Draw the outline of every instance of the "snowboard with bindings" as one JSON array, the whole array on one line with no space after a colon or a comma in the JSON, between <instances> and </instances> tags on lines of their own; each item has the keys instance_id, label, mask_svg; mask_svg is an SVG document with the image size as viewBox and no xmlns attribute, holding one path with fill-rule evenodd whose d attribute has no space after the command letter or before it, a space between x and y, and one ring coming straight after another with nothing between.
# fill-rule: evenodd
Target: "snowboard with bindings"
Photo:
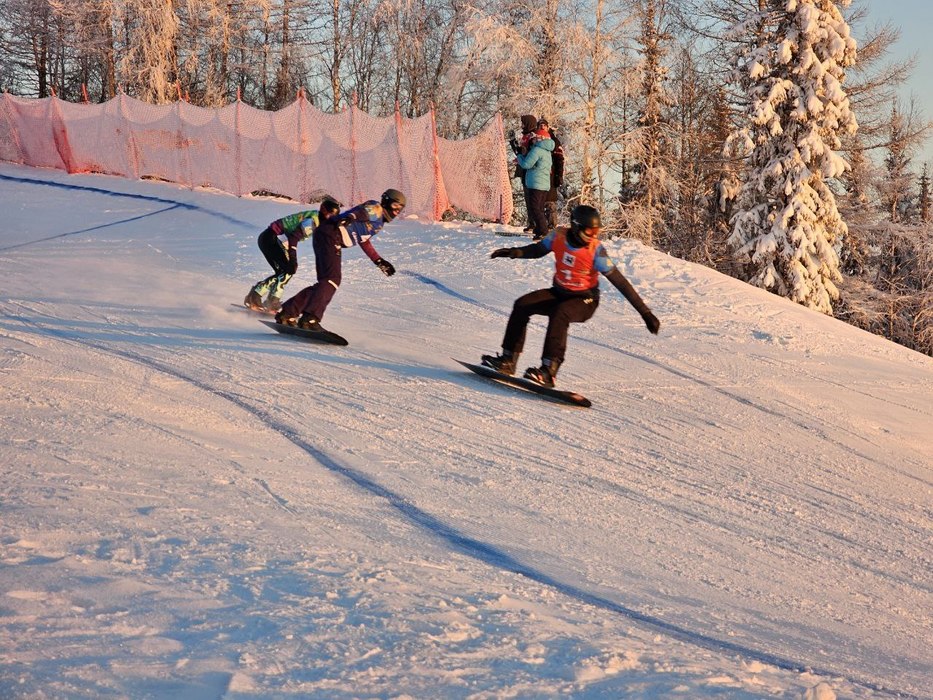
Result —
<instances>
[{"instance_id":1,"label":"snowboard with bindings","mask_svg":"<svg viewBox=\"0 0 933 700\"><path fill-rule=\"evenodd\" d=\"M474 364L454 359L460 364L475 373L504 385L535 393L554 400L581 407L588 407L592 405L590 400L578 393L544 386L524 378L503 374L489 367L479 364Z\"/></svg>"},{"instance_id":2,"label":"snowboard with bindings","mask_svg":"<svg viewBox=\"0 0 933 700\"><path fill-rule=\"evenodd\" d=\"M324 329L316 330L310 330L278 323L277 322L260 319L260 322L266 325L280 333L295 336L307 341L342 346L346 346L349 344L347 340L341 336L331 331Z\"/></svg>"},{"instance_id":3,"label":"snowboard with bindings","mask_svg":"<svg viewBox=\"0 0 933 700\"><path fill-rule=\"evenodd\" d=\"M526 239L530 239L531 243L536 243L542 241L544 237L537 238L533 232L522 232L494 231L493 233L497 236L517 238Z\"/></svg>"},{"instance_id":4,"label":"snowboard with bindings","mask_svg":"<svg viewBox=\"0 0 933 700\"><path fill-rule=\"evenodd\" d=\"M231 306L251 312L256 314L268 316L272 316L276 313L274 311L263 309L259 309L242 304L231 303Z\"/></svg>"}]
</instances>

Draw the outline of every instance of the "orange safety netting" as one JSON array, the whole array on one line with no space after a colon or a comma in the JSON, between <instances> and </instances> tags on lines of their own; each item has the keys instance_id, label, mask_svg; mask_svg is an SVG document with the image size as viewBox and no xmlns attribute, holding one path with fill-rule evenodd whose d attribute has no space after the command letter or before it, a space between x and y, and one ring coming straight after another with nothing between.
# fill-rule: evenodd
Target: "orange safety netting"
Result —
<instances>
[{"instance_id":1,"label":"orange safety netting","mask_svg":"<svg viewBox=\"0 0 933 700\"><path fill-rule=\"evenodd\" d=\"M408 199L407 212L436 221L452 206L486 220L508 221L512 211L512 199L501 120L499 116L478 135L458 142L437 137L433 112L415 119L373 117L354 107L335 115L320 111L301 97L278 112L263 111L238 102L216 109L198 108L183 101L153 106L122 94L102 104L74 104L56 98L26 99L4 94L0 96L0 160L34 166L61 169L71 173L96 172L133 178L154 177L192 187L211 187L237 195L267 192L306 202L317 202L327 194L348 205L377 197L389 186L403 191Z\"/></svg>"}]
</instances>

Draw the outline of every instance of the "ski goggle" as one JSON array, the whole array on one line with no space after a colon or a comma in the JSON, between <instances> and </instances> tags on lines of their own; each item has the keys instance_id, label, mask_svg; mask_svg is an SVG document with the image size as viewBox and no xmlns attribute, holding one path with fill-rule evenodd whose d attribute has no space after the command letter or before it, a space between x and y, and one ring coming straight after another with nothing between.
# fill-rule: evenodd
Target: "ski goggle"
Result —
<instances>
[{"instance_id":1,"label":"ski goggle","mask_svg":"<svg viewBox=\"0 0 933 700\"><path fill-rule=\"evenodd\" d=\"M602 228L603 227L590 227L579 230L579 234L581 238L584 242L589 243L594 239L599 238Z\"/></svg>"}]
</instances>

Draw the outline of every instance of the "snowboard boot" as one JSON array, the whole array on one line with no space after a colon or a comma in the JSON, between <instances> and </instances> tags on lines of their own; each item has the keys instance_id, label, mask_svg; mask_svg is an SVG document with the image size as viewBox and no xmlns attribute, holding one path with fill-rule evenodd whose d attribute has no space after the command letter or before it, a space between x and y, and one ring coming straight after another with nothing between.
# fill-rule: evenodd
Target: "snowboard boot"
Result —
<instances>
[{"instance_id":1,"label":"snowboard boot","mask_svg":"<svg viewBox=\"0 0 933 700\"><path fill-rule=\"evenodd\" d=\"M254 310L261 311L265 310L261 296L252 288L244 300L244 305Z\"/></svg>"},{"instance_id":2,"label":"snowboard boot","mask_svg":"<svg viewBox=\"0 0 933 700\"><path fill-rule=\"evenodd\" d=\"M555 360L544 358L541 366L537 368L533 367L526 370L524 374L524 378L545 387L552 388L555 386L555 381L560 362Z\"/></svg>"},{"instance_id":3,"label":"snowboard boot","mask_svg":"<svg viewBox=\"0 0 933 700\"><path fill-rule=\"evenodd\" d=\"M319 331L323 330L319 320L316 316L308 313L303 313L297 322L297 327L303 329L313 331Z\"/></svg>"},{"instance_id":4,"label":"snowboard boot","mask_svg":"<svg viewBox=\"0 0 933 700\"><path fill-rule=\"evenodd\" d=\"M510 376L515 373L518 355L504 350L501 355L483 355L481 358L481 364L492 369L502 374Z\"/></svg>"},{"instance_id":5,"label":"snowboard boot","mask_svg":"<svg viewBox=\"0 0 933 700\"><path fill-rule=\"evenodd\" d=\"M275 322L284 325L294 327L298 325L298 318L289 316L283 311L279 311L275 316Z\"/></svg>"},{"instance_id":6,"label":"snowboard boot","mask_svg":"<svg viewBox=\"0 0 933 700\"><path fill-rule=\"evenodd\" d=\"M281 300L275 297L270 296L266 301L263 307L268 311L275 313L279 312L281 310L282 306Z\"/></svg>"}]
</instances>

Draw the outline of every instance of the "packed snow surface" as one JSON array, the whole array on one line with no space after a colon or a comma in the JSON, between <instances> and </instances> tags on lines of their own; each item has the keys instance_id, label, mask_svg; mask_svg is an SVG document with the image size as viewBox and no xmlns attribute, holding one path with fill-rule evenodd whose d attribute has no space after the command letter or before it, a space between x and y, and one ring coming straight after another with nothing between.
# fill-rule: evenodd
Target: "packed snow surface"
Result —
<instances>
[{"instance_id":1,"label":"packed snow surface","mask_svg":"<svg viewBox=\"0 0 933 700\"><path fill-rule=\"evenodd\" d=\"M272 220L301 208L293 202L230 196L158 183L2 165L0 180L0 697L331 698L832 698L933 697L933 360L710 270L624 240L607 241L608 250L663 323L659 336L649 335L636 311L606 282L596 317L572 328L569 352L557 384L589 396L592 409L567 407L472 375L454 362L497 350L513 299L550 283L552 261L488 258L496 247L527 244L476 224L398 219L373 240L399 273L388 279L356 248L344 252L344 280L323 324L350 339L349 348L312 345L277 334L236 304L269 270L256 245L257 234ZM313 282L313 251L305 242L289 294ZM544 324L534 322L519 366L538 364Z\"/></svg>"}]
</instances>

